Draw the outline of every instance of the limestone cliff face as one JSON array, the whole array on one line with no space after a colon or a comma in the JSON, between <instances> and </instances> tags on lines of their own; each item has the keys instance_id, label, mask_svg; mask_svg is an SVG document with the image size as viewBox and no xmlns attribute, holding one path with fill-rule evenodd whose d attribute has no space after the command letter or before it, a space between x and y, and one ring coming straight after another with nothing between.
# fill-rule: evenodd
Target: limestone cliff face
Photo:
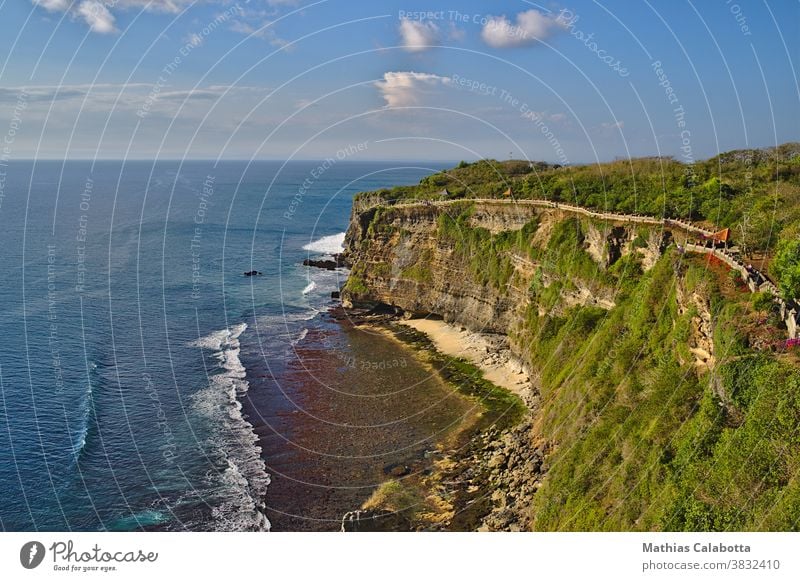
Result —
<instances>
[{"instance_id":1,"label":"limestone cliff face","mask_svg":"<svg viewBox=\"0 0 800 581\"><path fill-rule=\"evenodd\" d=\"M535 303L533 285L545 291L560 278L550 265L560 257L546 251L556 228L566 220L575 218L569 212L555 208L544 208L483 201L451 204L419 204L388 207L354 208L345 244L353 269L342 296L346 306L374 307L387 306L412 316L436 316L471 330L507 334L512 338L533 305L538 315L555 314L574 306L593 306L605 309L614 308L615 287L597 281L597 277L575 277L559 287L560 300L546 309ZM645 231L639 226L582 220L579 224L582 250L603 270L613 266L621 257L636 253L644 271L654 264L667 242L666 233ZM522 243L510 244L500 242L523 229L527 229ZM480 232L483 246L471 245L463 241L474 240L476 230ZM451 226L446 234L442 223L448 220Z\"/></svg>"},{"instance_id":2,"label":"limestone cliff face","mask_svg":"<svg viewBox=\"0 0 800 581\"><path fill-rule=\"evenodd\" d=\"M438 221L441 214L456 211L453 207L429 206L412 206L387 209L371 209L361 213L354 213L346 240L346 250L353 265L351 278L343 293L344 303L359 306L389 305L415 316L434 315L474 330L507 334L527 306L526 288L537 266L525 257L514 255L514 271L519 277L503 291L474 281L469 260L457 253L454 242L439 235ZM470 226L487 228L490 232L519 229L532 218L530 211L524 214L506 206L491 208L488 204L475 211Z\"/></svg>"}]
</instances>

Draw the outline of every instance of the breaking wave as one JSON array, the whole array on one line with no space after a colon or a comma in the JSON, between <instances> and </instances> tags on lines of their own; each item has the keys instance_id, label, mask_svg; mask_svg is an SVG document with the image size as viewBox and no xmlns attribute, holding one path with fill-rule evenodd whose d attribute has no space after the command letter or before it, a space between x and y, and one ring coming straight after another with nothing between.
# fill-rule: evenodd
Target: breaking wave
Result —
<instances>
[{"instance_id":1,"label":"breaking wave","mask_svg":"<svg viewBox=\"0 0 800 581\"><path fill-rule=\"evenodd\" d=\"M269 530L270 524L266 516L265 493L270 482L253 427L242 414L241 396L250 388L246 378L246 370L239 357L240 351L239 336L248 328L244 322L230 328L213 332L195 341L193 345L212 352L211 356L217 361L217 373L209 375L209 384L193 396L195 409L212 422L212 434L208 441L208 454L214 461L216 469L206 474L210 490L214 530L225 531Z\"/></svg>"}]
</instances>

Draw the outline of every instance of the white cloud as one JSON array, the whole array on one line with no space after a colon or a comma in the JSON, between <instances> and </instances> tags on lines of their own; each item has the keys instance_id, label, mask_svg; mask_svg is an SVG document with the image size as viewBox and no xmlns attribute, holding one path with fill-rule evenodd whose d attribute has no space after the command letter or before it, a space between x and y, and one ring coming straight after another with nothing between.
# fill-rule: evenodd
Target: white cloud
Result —
<instances>
[{"instance_id":1,"label":"white cloud","mask_svg":"<svg viewBox=\"0 0 800 581\"><path fill-rule=\"evenodd\" d=\"M69 0L32 0L33 4L41 6L49 11L64 11L68 8L70 4Z\"/></svg>"},{"instance_id":2,"label":"white cloud","mask_svg":"<svg viewBox=\"0 0 800 581\"><path fill-rule=\"evenodd\" d=\"M155 11L173 13L179 12L189 5L195 0L107 0L103 3L108 7L113 8L117 7L121 9L142 8L151 12Z\"/></svg>"},{"instance_id":3,"label":"white cloud","mask_svg":"<svg viewBox=\"0 0 800 581\"><path fill-rule=\"evenodd\" d=\"M451 84L451 78L428 73L408 72L386 72L382 81L375 82L375 86L380 90L388 108L410 106L419 104L424 96L436 93L437 89Z\"/></svg>"},{"instance_id":4,"label":"white cloud","mask_svg":"<svg viewBox=\"0 0 800 581\"><path fill-rule=\"evenodd\" d=\"M481 32L482 39L489 45L496 48L505 48L525 46L547 38L559 30L564 29L564 24L556 16L546 14L534 9L516 14L516 22L512 24L506 16L498 16L489 18Z\"/></svg>"},{"instance_id":5,"label":"white cloud","mask_svg":"<svg viewBox=\"0 0 800 581\"><path fill-rule=\"evenodd\" d=\"M116 31L115 23L115 19L103 2L99 0L85 0L77 7L77 13L89 26L91 31L103 34L108 34Z\"/></svg>"},{"instance_id":6,"label":"white cloud","mask_svg":"<svg viewBox=\"0 0 800 581\"><path fill-rule=\"evenodd\" d=\"M77 111L82 107L97 109L124 108L138 108L146 97L152 94L154 85L150 83L106 84L47 85L22 87L0 87L0 106L16 103L22 93L33 108L37 103L46 106L54 101L71 101L70 107L75 107ZM176 103L194 101L204 101L237 98L260 98L269 88L244 85L211 85L204 87L183 89L166 86L156 95L159 101Z\"/></svg>"},{"instance_id":7,"label":"white cloud","mask_svg":"<svg viewBox=\"0 0 800 581\"><path fill-rule=\"evenodd\" d=\"M271 46L278 47L285 47L290 43L286 39L279 37L271 25L271 21L267 20L263 20L255 25L253 25L243 20L233 20L230 26L230 30L237 33L262 39L268 42Z\"/></svg>"},{"instance_id":8,"label":"white cloud","mask_svg":"<svg viewBox=\"0 0 800 581\"><path fill-rule=\"evenodd\" d=\"M613 122L603 122L600 126L602 130L622 130L624 127L624 121L620 121L622 120L612 123Z\"/></svg>"},{"instance_id":9,"label":"white cloud","mask_svg":"<svg viewBox=\"0 0 800 581\"><path fill-rule=\"evenodd\" d=\"M465 31L457 26L454 22L450 22L448 28L447 35L447 39L455 41L460 41L464 39L466 35Z\"/></svg>"},{"instance_id":10,"label":"white cloud","mask_svg":"<svg viewBox=\"0 0 800 581\"><path fill-rule=\"evenodd\" d=\"M185 44L194 48L201 46L204 42L204 37L199 34L195 32L193 32L185 36L182 39Z\"/></svg>"},{"instance_id":11,"label":"white cloud","mask_svg":"<svg viewBox=\"0 0 800 581\"><path fill-rule=\"evenodd\" d=\"M78 3L74 3L69 0L30 0L33 4L41 7L51 12L66 12L72 17L86 22L92 31L102 34L109 34L117 31L115 24L116 19L112 10L140 9L151 12L158 12L177 13L194 3L195 0L83 0Z\"/></svg>"},{"instance_id":12,"label":"white cloud","mask_svg":"<svg viewBox=\"0 0 800 581\"><path fill-rule=\"evenodd\" d=\"M232 19L229 28L231 31L251 37L259 38L265 40L272 46L281 48L289 46L289 41L277 35L274 24L274 14L266 10L256 8L240 7L236 18Z\"/></svg>"},{"instance_id":13,"label":"white cloud","mask_svg":"<svg viewBox=\"0 0 800 581\"><path fill-rule=\"evenodd\" d=\"M412 52L419 52L424 51L439 43L439 28L434 22L421 22L404 19L400 21L399 28L402 44L405 50Z\"/></svg>"},{"instance_id":14,"label":"white cloud","mask_svg":"<svg viewBox=\"0 0 800 581\"><path fill-rule=\"evenodd\" d=\"M149 90L153 84L143 83L113 84L100 83L95 84L49 85L18 87L0 87L0 104L16 102L21 94L26 95L26 100L31 103L48 103L54 101L61 101L73 99L81 99L87 95L112 97L123 92L145 90Z\"/></svg>"}]
</instances>

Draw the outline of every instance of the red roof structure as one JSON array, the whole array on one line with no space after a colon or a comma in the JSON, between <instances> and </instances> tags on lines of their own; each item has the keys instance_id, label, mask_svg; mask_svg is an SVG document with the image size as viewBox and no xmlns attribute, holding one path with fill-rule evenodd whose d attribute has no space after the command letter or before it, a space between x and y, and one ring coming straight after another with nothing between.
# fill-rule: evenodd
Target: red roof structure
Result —
<instances>
[{"instance_id":1,"label":"red roof structure","mask_svg":"<svg viewBox=\"0 0 800 581\"><path fill-rule=\"evenodd\" d=\"M712 240L715 242L727 243L730 238L730 231L729 227L709 235L703 235L703 238L707 240Z\"/></svg>"}]
</instances>

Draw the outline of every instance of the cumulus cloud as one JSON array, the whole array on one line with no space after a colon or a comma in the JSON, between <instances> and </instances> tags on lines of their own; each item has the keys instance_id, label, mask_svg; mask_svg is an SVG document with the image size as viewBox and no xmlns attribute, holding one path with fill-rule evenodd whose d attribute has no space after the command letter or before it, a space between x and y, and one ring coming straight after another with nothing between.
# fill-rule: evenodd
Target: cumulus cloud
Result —
<instances>
[{"instance_id":1,"label":"cumulus cloud","mask_svg":"<svg viewBox=\"0 0 800 581\"><path fill-rule=\"evenodd\" d=\"M449 77L443 77L435 74L412 72L386 72L382 81L375 83L386 103L387 108L412 106L419 104L424 96L436 93L439 88L450 85L452 81Z\"/></svg>"},{"instance_id":2,"label":"cumulus cloud","mask_svg":"<svg viewBox=\"0 0 800 581\"><path fill-rule=\"evenodd\" d=\"M77 13L89 26L91 31L103 34L107 34L116 32L115 19L103 2L99 0L85 0L77 7Z\"/></svg>"},{"instance_id":3,"label":"cumulus cloud","mask_svg":"<svg viewBox=\"0 0 800 581\"><path fill-rule=\"evenodd\" d=\"M549 15L534 9L516 14L515 24L511 22L506 16L491 16L481 30L481 36L485 43L496 48L505 48L526 46L547 38L559 30L564 30L564 23L554 15Z\"/></svg>"},{"instance_id":4,"label":"cumulus cloud","mask_svg":"<svg viewBox=\"0 0 800 581\"><path fill-rule=\"evenodd\" d=\"M404 19L400 21L399 30L401 37L402 45L404 49L410 52L420 52L426 50L439 43L440 35L439 27L434 22L421 22Z\"/></svg>"}]
</instances>

